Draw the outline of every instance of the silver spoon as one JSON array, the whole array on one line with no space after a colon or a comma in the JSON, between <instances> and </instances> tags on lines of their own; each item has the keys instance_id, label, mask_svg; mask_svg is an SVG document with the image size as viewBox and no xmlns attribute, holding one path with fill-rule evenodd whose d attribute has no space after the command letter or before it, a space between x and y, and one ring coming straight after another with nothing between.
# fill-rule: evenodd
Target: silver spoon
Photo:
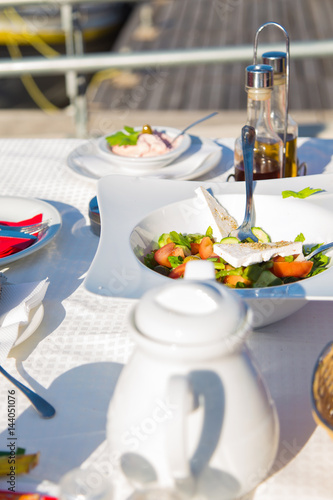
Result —
<instances>
[{"instance_id":1,"label":"silver spoon","mask_svg":"<svg viewBox=\"0 0 333 500\"><path fill-rule=\"evenodd\" d=\"M50 418L54 416L56 412L53 406L48 403L47 401L24 385L12 376L0 365L0 372L9 380L19 389L21 390L30 401L36 410L42 418Z\"/></svg>"},{"instance_id":2,"label":"silver spoon","mask_svg":"<svg viewBox=\"0 0 333 500\"><path fill-rule=\"evenodd\" d=\"M245 125L242 129L242 141L244 165L246 188L246 206L244 220L242 224L237 229L232 231L229 235L236 237L241 240L251 238L254 242L258 242L258 238L253 233L251 229L254 224L253 185L253 154L255 139L255 130L253 127Z\"/></svg>"},{"instance_id":3,"label":"silver spoon","mask_svg":"<svg viewBox=\"0 0 333 500\"><path fill-rule=\"evenodd\" d=\"M218 114L218 112L214 112L196 121L189 125L185 128L177 135L173 138L170 144L172 145L175 140L182 135L188 130L198 124Z\"/></svg>"},{"instance_id":4,"label":"silver spoon","mask_svg":"<svg viewBox=\"0 0 333 500\"><path fill-rule=\"evenodd\" d=\"M333 242L329 242L331 243L324 244L319 247L312 252L306 256L305 255L305 260L309 260L310 259L317 254L321 252L323 252L333 247Z\"/></svg>"}]
</instances>

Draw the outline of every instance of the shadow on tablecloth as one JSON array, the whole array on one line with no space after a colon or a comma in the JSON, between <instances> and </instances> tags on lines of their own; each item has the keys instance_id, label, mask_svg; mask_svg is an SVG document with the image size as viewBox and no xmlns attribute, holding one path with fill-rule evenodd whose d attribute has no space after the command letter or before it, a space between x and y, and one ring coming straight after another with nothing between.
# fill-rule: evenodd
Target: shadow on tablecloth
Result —
<instances>
[{"instance_id":1,"label":"shadow on tablecloth","mask_svg":"<svg viewBox=\"0 0 333 500\"><path fill-rule=\"evenodd\" d=\"M40 482L45 480L57 483L66 472L83 464L99 447L105 441L106 433L106 420L108 407L117 381L123 365L119 363L102 362L87 364L71 369L60 376L52 383L47 392L47 399L56 409L56 416L49 420L41 419L32 407L28 407L16 420L17 446L25 448L27 453L32 453L40 451L40 460L38 466L30 472L28 476L16 476L16 491L26 491L26 480ZM8 434L6 429L0 436L0 442L7 443ZM17 390L17 398L24 397Z\"/></svg>"},{"instance_id":2,"label":"shadow on tablecloth","mask_svg":"<svg viewBox=\"0 0 333 500\"><path fill-rule=\"evenodd\" d=\"M99 238L93 234L84 214L73 206L66 204L49 200L44 200L53 205L60 212L62 219L62 226L57 236L48 245L31 255L25 258L10 264L10 280L14 283L37 281L48 277L50 283L44 301L44 317L40 327L32 336L21 345L11 351L10 357L14 357L19 361L24 361L37 346L39 342L53 332L62 322L67 315L63 303L67 298L73 295L83 282L85 274L89 268L97 250ZM24 273L22 279L22 265Z\"/></svg>"}]
</instances>

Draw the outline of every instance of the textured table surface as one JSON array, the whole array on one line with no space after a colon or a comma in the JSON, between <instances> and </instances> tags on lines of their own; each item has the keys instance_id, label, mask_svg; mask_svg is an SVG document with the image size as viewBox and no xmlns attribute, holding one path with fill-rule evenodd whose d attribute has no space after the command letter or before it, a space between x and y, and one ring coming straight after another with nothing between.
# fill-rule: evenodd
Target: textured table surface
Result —
<instances>
[{"instance_id":1,"label":"textured table surface","mask_svg":"<svg viewBox=\"0 0 333 500\"><path fill-rule=\"evenodd\" d=\"M41 491L56 493L59 480L66 472L76 467L92 467L108 475L116 485L119 481L108 461L105 437L106 413L118 375L133 349L133 343L128 333L126 316L134 301L127 299L112 299L92 294L83 287L83 279L94 257L99 241L89 228L88 203L96 193L96 183L74 173L66 165L66 156L83 141L73 139L17 140L0 140L1 195L10 195L39 198L47 201L58 209L63 219L61 231L49 245L27 257L10 264L3 270L11 282L19 283L49 278L50 283L44 302L44 317L42 323L30 338L11 351L4 367L12 374L41 394L55 406L58 415L51 420L41 420L21 393L16 390L16 430L17 444L31 453L41 451L40 463L29 475L16 478L16 491ZM310 403L310 386L312 371L317 357L326 343L332 340L333 308L331 302L312 302L291 317L252 333L247 341L265 377L277 407L281 428L280 446L271 476L248 497L257 500L332 499L332 484L333 443L323 429L317 428L312 418ZM3 377L0 386L0 449L6 449L8 433L7 394L13 386ZM333 141L313 144L329 165ZM120 498L127 498L126 488L121 489ZM1 480L0 488L7 489L6 480Z\"/></svg>"}]
</instances>

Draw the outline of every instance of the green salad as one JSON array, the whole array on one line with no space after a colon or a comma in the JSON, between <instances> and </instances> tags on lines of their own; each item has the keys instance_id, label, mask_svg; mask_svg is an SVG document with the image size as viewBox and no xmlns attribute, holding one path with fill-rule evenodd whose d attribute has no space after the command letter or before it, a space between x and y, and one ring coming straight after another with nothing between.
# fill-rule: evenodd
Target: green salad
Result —
<instances>
[{"instance_id":1,"label":"green salad","mask_svg":"<svg viewBox=\"0 0 333 500\"><path fill-rule=\"evenodd\" d=\"M212 228L209 226L205 234L184 234L173 231L169 233L164 233L158 238L157 248L144 256L144 264L151 269L173 279L183 278L187 262L198 259L207 260L214 263L216 280L232 288L252 288L274 286L295 282L318 274L327 269L330 261L329 257L322 253L317 254L310 260L304 260L303 255L275 256L266 261L245 266L233 266L214 252L214 244L219 243L234 245L253 242L249 240L242 242L233 237L228 237L218 241L214 238ZM253 232L263 246L270 243L270 237L260 228L252 228ZM304 257L321 245L319 244L308 250L302 245ZM302 233L296 237L295 241L303 243L305 239Z\"/></svg>"}]
</instances>

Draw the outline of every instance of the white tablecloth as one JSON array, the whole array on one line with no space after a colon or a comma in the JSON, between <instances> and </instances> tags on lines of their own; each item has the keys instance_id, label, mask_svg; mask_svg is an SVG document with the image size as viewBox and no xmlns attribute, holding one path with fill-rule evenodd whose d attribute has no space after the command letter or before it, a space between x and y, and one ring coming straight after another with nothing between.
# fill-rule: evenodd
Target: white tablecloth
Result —
<instances>
[{"instance_id":1,"label":"white tablecloth","mask_svg":"<svg viewBox=\"0 0 333 500\"><path fill-rule=\"evenodd\" d=\"M99 239L89 230L88 203L96 193L96 183L72 172L66 164L66 157L82 140L30 140L0 140L1 194L39 198L48 201L60 211L63 219L63 226L59 234L48 246L25 258L9 264L4 270L10 282L19 283L49 279L49 285L44 302L45 313L42 323L29 339L11 351L4 365L9 372L34 389L56 407L57 415L51 420L41 420L23 394L16 390L16 427L17 445L29 452L41 451L39 465L27 476L16 477L17 491L42 491L55 493L59 479L68 471L76 467L90 465L109 475L114 483L118 481L108 463L105 437L106 413L117 378L133 347L126 325L126 314L134 301L123 299L112 299L92 294L85 289L82 282L96 252ZM333 443L323 429L317 428L312 418L310 404L310 386L312 370L318 355L326 343L333 339L333 308L331 302L312 302L288 319L254 332L248 342L261 368L277 406L281 428L280 447L271 477L258 487L251 498L258 500L279 500L332 499L332 483ZM300 141L299 158L308 160L310 173L329 172L333 148L333 140ZM8 435L7 394L14 387L4 378L0 380L0 450L6 449ZM226 140L223 156L223 170L232 166L232 140ZM1 480L0 488L7 489L6 480ZM214 171L215 176L222 172Z\"/></svg>"}]
</instances>

